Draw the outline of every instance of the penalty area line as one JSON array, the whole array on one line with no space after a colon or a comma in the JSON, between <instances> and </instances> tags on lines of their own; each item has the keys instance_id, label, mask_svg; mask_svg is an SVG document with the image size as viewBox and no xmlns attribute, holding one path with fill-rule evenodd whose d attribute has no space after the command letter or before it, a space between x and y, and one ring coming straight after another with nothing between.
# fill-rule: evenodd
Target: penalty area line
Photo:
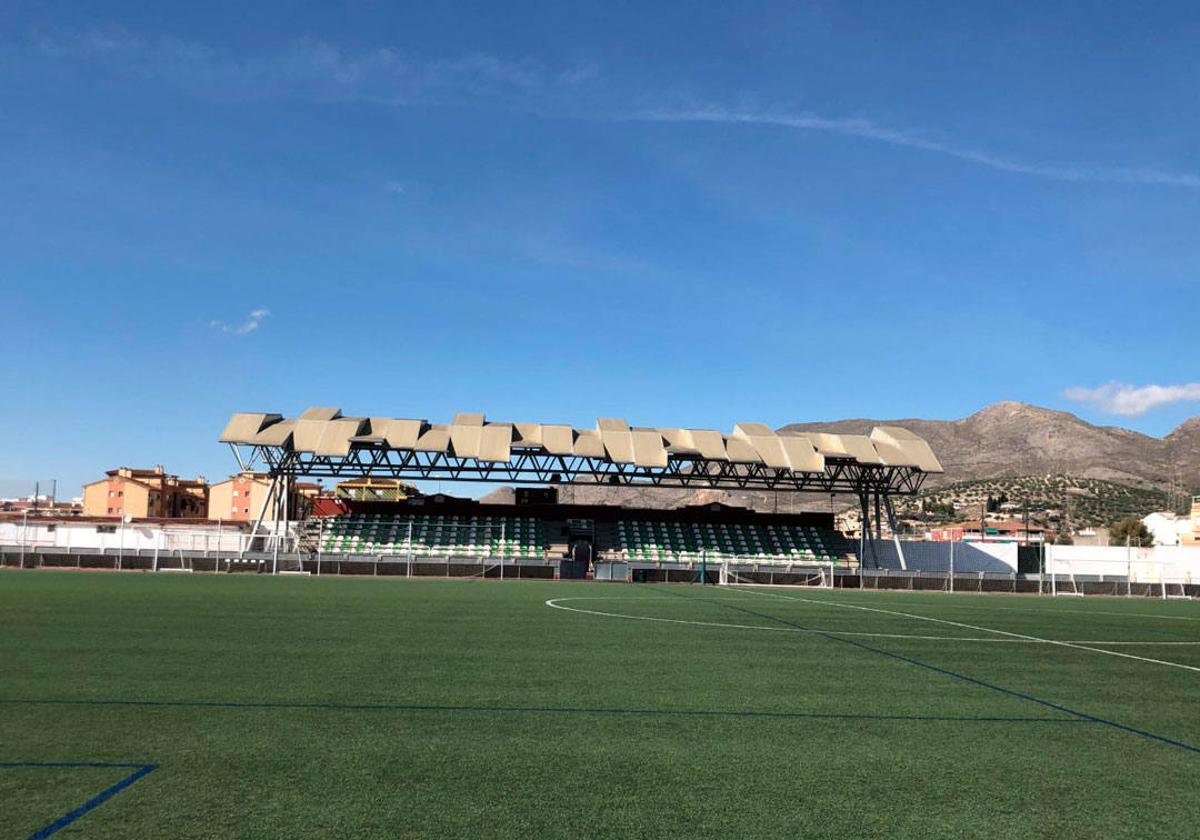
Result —
<instances>
[{"instance_id":1,"label":"penalty area line","mask_svg":"<svg viewBox=\"0 0 1200 840\"><path fill-rule=\"evenodd\" d=\"M836 607L888 615L936 623L971 630L996 634L1011 638L1074 649L1200 673L1200 667L1185 664L1106 649L1076 642L1049 639L977 625L881 608L871 607L827 600L821 600L782 595L774 592L764 592L751 589L737 589L741 593L781 599L794 602Z\"/></svg>"},{"instance_id":2,"label":"penalty area line","mask_svg":"<svg viewBox=\"0 0 1200 840\"><path fill-rule=\"evenodd\" d=\"M1199 646L1200 641L1117 641L1091 640L1060 642L1035 638L965 637L933 635L882 633L831 629L778 626L752 625L627 614L563 605L567 601L622 600L626 601L677 600L675 596L655 598L575 597L548 599L543 604L554 609L609 618L718 628L818 635L826 633L852 637L1000 644L1067 644L1078 645L1099 644L1133 646Z\"/></svg>"}]
</instances>

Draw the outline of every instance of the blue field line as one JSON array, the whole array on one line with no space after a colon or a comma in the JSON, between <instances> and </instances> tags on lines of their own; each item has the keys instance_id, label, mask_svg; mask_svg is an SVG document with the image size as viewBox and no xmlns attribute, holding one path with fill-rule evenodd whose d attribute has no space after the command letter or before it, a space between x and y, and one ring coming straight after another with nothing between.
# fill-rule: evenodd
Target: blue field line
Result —
<instances>
[{"instance_id":1,"label":"blue field line","mask_svg":"<svg viewBox=\"0 0 1200 840\"><path fill-rule=\"evenodd\" d=\"M763 718L863 721L909 721L1003 723L1083 723L1087 721L1064 717L924 715L832 713L760 710L661 709L606 707L505 706L377 703L354 703L188 700L86 699L0 699L0 705L194 708L208 708L249 710L438 712L488 714L502 713L547 714Z\"/></svg>"},{"instance_id":2,"label":"blue field line","mask_svg":"<svg viewBox=\"0 0 1200 840\"><path fill-rule=\"evenodd\" d=\"M812 629L791 621L730 603L728 599L695 599L715 603L730 609L807 631L827 639L900 661L1044 707L1070 715L1081 721L1098 724L1195 753L1200 753L1200 747L1131 726L1092 715L1012 689L997 685L900 654L885 650L853 639L842 637L830 632ZM683 598L694 596L679 596Z\"/></svg>"},{"instance_id":3,"label":"blue field line","mask_svg":"<svg viewBox=\"0 0 1200 840\"><path fill-rule=\"evenodd\" d=\"M84 803L31 834L26 840L42 840L51 836L101 805L123 790L129 787L156 769L159 765L147 764L85 762L74 763L62 762L7 762L0 762L0 768L7 769L33 768L76 769L134 769L131 773Z\"/></svg>"}]
</instances>

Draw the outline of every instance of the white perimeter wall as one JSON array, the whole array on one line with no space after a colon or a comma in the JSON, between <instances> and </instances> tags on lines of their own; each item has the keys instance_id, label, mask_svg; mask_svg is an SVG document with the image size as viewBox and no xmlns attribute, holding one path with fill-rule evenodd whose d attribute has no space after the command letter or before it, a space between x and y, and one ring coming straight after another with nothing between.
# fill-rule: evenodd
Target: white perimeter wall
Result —
<instances>
[{"instance_id":1,"label":"white perimeter wall","mask_svg":"<svg viewBox=\"0 0 1200 840\"><path fill-rule=\"evenodd\" d=\"M175 550L220 551L236 552L240 550L248 533L234 526L204 525L197 524L185 526L131 523L123 526L115 522L115 533L98 533L96 522L40 522L31 519L26 526L19 521L0 521L0 544L9 547L50 547L92 549L167 551Z\"/></svg>"},{"instance_id":2,"label":"white perimeter wall","mask_svg":"<svg viewBox=\"0 0 1200 840\"><path fill-rule=\"evenodd\" d=\"M1067 546L1051 545L1046 547L1046 574L1129 577L1135 582L1157 582L1161 580L1176 582L1200 582L1200 547L1160 546L1149 548L1132 548L1100 546Z\"/></svg>"}]
</instances>

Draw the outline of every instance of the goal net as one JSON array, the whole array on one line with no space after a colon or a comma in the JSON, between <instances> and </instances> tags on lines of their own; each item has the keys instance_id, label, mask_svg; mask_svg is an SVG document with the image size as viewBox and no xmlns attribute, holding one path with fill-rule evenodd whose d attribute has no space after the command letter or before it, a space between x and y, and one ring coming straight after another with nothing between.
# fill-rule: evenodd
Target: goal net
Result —
<instances>
[{"instance_id":1,"label":"goal net","mask_svg":"<svg viewBox=\"0 0 1200 840\"><path fill-rule=\"evenodd\" d=\"M719 572L719 584L727 586L776 586L831 589L835 586L835 567L832 563L815 566L797 566L781 565L769 568L760 566L749 568L721 562Z\"/></svg>"},{"instance_id":2,"label":"goal net","mask_svg":"<svg viewBox=\"0 0 1200 840\"><path fill-rule=\"evenodd\" d=\"M1078 596L1095 595L1170 598L1189 598L1200 580L1191 564L1151 550L1118 548L1113 551L1111 556L1074 556L1047 558L1043 590L1054 596Z\"/></svg>"}]
</instances>

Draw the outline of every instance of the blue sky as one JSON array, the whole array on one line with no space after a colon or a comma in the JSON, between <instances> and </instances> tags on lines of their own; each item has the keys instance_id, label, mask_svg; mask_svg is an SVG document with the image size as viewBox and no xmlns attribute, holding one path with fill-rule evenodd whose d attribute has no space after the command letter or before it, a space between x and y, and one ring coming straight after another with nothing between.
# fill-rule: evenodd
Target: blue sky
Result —
<instances>
[{"instance_id":1,"label":"blue sky","mask_svg":"<svg viewBox=\"0 0 1200 840\"><path fill-rule=\"evenodd\" d=\"M1184 3L1122 9L1115 4L675 4L101 3L7 2L0 10L0 260L7 362L0 369L0 478L56 478L69 487L119 464L166 464L171 471L223 476L234 464L215 440L230 412L340 405L347 413L448 418L458 410L481 410L498 419L592 423L596 416L623 416L638 424L721 427L859 416L960 418L997 399L1024 400L1161 435L1200 409L1200 265L1199 8Z\"/></svg>"}]
</instances>

